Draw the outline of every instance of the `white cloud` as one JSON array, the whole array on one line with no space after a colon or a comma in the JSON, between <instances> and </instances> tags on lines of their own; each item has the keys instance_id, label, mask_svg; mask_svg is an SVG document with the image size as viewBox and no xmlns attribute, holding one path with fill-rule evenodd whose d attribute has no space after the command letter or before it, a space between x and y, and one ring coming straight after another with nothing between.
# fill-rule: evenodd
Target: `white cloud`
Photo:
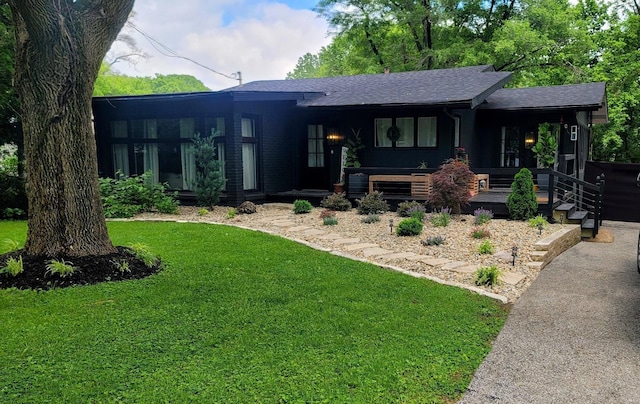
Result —
<instances>
[{"instance_id":1,"label":"white cloud","mask_svg":"<svg viewBox=\"0 0 640 404\"><path fill-rule=\"evenodd\" d=\"M134 9L135 15L133 22L138 28L182 56L192 59L212 69L227 75L240 71L244 82L271 79L283 79L295 66L299 57L308 52L317 53L321 47L329 43L326 22L311 10L294 10L284 4L271 1L257 3L240 0L216 0L214 6L207 0L192 0L181 2L154 0L138 0ZM157 50L139 33L129 30L141 48L152 57L132 65L118 63L113 67L124 74L150 76L156 74L189 74L196 77L213 90L235 86L237 82L214 73L185 60L164 56Z\"/></svg>"}]
</instances>

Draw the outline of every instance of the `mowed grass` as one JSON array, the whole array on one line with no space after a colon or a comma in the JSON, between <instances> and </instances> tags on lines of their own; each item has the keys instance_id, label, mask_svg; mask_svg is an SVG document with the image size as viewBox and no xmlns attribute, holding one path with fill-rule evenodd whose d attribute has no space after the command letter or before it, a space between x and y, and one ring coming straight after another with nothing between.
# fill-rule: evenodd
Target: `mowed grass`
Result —
<instances>
[{"instance_id":1,"label":"mowed grass","mask_svg":"<svg viewBox=\"0 0 640 404\"><path fill-rule=\"evenodd\" d=\"M184 223L110 222L109 229L114 244L145 243L166 262L166 270L147 279L39 292L14 290L0 290L0 402L150 402L219 402L230 403L353 402L357 403L404 402L453 402L462 395L506 318L507 308L490 299L457 289L341 258L274 236L231 227ZM25 243L26 227L25 222L0 222L0 239L9 238Z\"/></svg>"}]
</instances>

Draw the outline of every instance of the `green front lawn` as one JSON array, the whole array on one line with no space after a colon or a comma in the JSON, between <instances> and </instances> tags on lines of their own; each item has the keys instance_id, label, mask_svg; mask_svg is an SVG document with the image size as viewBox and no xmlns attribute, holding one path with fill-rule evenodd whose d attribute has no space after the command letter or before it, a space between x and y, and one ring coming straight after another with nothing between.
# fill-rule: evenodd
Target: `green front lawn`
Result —
<instances>
[{"instance_id":1,"label":"green front lawn","mask_svg":"<svg viewBox=\"0 0 640 404\"><path fill-rule=\"evenodd\" d=\"M201 224L130 222L111 222L109 228L114 244L144 243L162 257L167 267L162 273L142 280L42 291L0 290L0 402L223 402L227 403L354 402L453 402L462 395L508 315L505 307L489 298L327 254L278 237L231 227ZM8 237L24 243L26 228L25 222L0 222L0 240Z\"/></svg>"}]
</instances>

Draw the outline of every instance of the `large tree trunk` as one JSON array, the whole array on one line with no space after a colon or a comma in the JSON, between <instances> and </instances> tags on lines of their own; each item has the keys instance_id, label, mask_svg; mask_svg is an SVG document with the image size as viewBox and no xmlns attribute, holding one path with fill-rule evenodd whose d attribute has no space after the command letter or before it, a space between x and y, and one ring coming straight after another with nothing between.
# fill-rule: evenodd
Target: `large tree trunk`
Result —
<instances>
[{"instance_id":1,"label":"large tree trunk","mask_svg":"<svg viewBox=\"0 0 640 404\"><path fill-rule=\"evenodd\" d=\"M16 40L16 63L15 86L20 99L24 139L29 210L28 233L25 251L29 255L66 256L101 255L116 252L108 236L99 194L96 146L91 119L91 102L94 83L102 60L127 18L135 0L11 0Z\"/></svg>"}]
</instances>

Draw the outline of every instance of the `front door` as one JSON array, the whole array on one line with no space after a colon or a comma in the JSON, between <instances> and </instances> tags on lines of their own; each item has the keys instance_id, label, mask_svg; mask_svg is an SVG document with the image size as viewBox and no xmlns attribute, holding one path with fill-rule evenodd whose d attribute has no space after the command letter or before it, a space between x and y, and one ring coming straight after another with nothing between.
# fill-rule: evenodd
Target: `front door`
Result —
<instances>
[{"instance_id":1,"label":"front door","mask_svg":"<svg viewBox=\"0 0 640 404\"><path fill-rule=\"evenodd\" d=\"M325 140L325 131L323 125L314 125L307 125L307 133L305 149L305 157L302 162L304 166L302 171L301 184L301 188L306 189L319 189L326 190L330 188L329 170L328 163L327 148Z\"/></svg>"}]
</instances>

